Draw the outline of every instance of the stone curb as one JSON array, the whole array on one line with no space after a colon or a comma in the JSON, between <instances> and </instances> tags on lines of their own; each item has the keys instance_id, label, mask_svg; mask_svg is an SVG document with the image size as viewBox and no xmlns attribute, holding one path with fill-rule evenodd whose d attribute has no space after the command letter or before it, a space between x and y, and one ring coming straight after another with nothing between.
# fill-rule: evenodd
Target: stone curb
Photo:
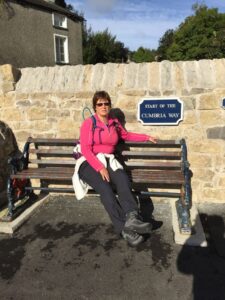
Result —
<instances>
[{"instance_id":1,"label":"stone curb","mask_svg":"<svg viewBox=\"0 0 225 300\"><path fill-rule=\"evenodd\" d=\"M177 214L175 202L171 202L172 216L172 222L174 234L174 239L176 244L194 246L207 247L207 243L203 228L200 219L196 206L192 204L192 208L190 210L190 215L191 223L193 227L194 231L194 234L190 235L185 235L180 233Z\"/></svg>"},{"instance_id":2,"label":"stone curb","mask_svg":"<svg viewBox=\"0 0 225 300\"><path fill-rule=\"evenodd\" d=\"M0 222L0 233L13 234L15 230L21 226L35 211L35 210L46 202L49 197L49 195L48 195L34 203L33 205L28 208L22 213L16 219L11 222Z\"/></svg>"}]
</instances>

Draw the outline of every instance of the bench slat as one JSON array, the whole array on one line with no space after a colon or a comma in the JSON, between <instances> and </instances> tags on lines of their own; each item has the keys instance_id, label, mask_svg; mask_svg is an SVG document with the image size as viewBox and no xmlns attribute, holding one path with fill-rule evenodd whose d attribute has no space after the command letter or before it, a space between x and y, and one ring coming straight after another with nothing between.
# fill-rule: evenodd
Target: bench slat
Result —
<instances>
[{"instance_id":1,"label":"bench slat","mask_svg":"<svg viewBox=\"0 0 225 300\"><path fill-rule=\"evenodd\" d=\"M69 139L51 138L34 138L30 137L29 139L28 137L28 142L33 143L38 145L63 146L74 146L80 141L77 139ZM129 146L146 147L144 146L151 147L164 147L162 146L168 147L172 146L173 147L180 147L181 143L181 141L179 140L158 140L156 145L150 142L129 142L131 141L124 142L124 144Z\"/></svg>"},{"instance_id":2,"label":"bench slat","mask_svg":"<svg viewBox=\"0 0 225 300\"><path fill-rule=\"evenodd\" d=\"M159 157L164 156L168 157L172 156L179 157L181 156L181 152L179 151L131 151L133 150L129 151L124 150L123 152L122 150L122 155L129 156L137 156L141 155L148 156L152 156ZM54 154L72 154L73 150L74 149L35 149L31 149L30 148L29 153L40 154L49 154L47 153Z\"/></svg>"},{"instance_id":3,"label":"bench slat","mask_svg":"<svg viewBox=\"0 0 225 300\"><path fill-rule=\"evenodd\" d=\"M177 151L140 151L122 151L122 156L127 157L137 157L144 158L142 157L149 158L153 158L170 159L180 159L181 156L181 152Z\"/></svg>"},{"instance_id":4,"label":"bench slat","mask_svg":"<svg viewBox=\"0 0 225 300\"><path fill-rule=\"evenodd\" d=\"M64 149L31 149L30 148L29 153L36 154L44 154L42 155L46 154L61 155L72 155L73 151L73 149L68 149L70 150Z\"/></svg>"},{"instance_id":5,"label":"bench slat","mask_svg":"<svg viewBox=\"0 0 225 300\"><path fill-rule=\"evenodd\" d=\"M173 184L177 183L178 184L183 184L184 180L183 174L179 171L159 171L139 170L135 169L135 170L128 171L128 175L133 182L142 183L158 183ZM22 171L15 174L11 175L11 178L27 178L31 179L60 180L67 180L71 181L74 170L73 168L31 168Z\"/></svg>"},{"instance_id":6,"label":"bench slat","mask_svg":"<svg viewBox=\"0 0 225 300\"><path fill-rule=\"evenodd\" d=\"M54 146L74 146L80 141L77 139L57 139L39 138L30 138L29 137L28 142L33 143L37 145Z\"/></svg>"},{"instance_id":7,"label":"bench slat","mask_svg":"<svg viewBox=\"0 0 225 300\"><path fill-rule=\"evenodd\" d=\"M179 169L182 167L181 166L180 162L134 162L126 161L125 164L127 168L133 168L138 167L142 168L161 169ZM76 160L63 160L51 159L47 160L43 159L37 160L39 159L30 159L30 163L35 164L42 165L46 165L46 166L50 165L61 166L75 166L76 162Z\"/></svg>"},{"instance_id":8,"label":"bench slat","mask_svg":"<svg viewBox=\"0 0 225 300\"><path fill-rule=\"evenodd\" d=\"M26 169L16 174L22 173L26 176L28 174L54 174L52 175L57 174L63 173L62 174L66 173L73 174L74 170L74 167L55 167L46 167L41 168L32 168Z\"/></svg>"},{"instance_id":9,"label":"bench slat","mask_svg":"<svg viewBox=\"0 0 225 300\"><path fill-rule=\"evenodd\" d=\"M132 162L128 161L124 163L128 169L137 168L137 167L143 169L177 169L181 169L181 163L179 162L144 162Z\"/></svg>"},{"instance_id":10,"label":"bench slat","mask_svg":"<svg viewBox=\"0 0 225 300\"><path fill-rule=\"evenodd\" d=\"M134 142L128 141L124 142L125 145L130 146L138 147L142 147L161 148L163 147L168 148L172 147L175 148L180 148L181 146L181 140L158 140L156 144L155 144L151 142Z\"/></svg>"},{"instance_id":11,"label":"bench slat","mask_svg":"<svg viewBox=\"0 0 225 300\"><path fill-rule=\"evenodd\" d=\"M74 170L74 168L72 167L45 167L43 168L32 168L26 169L16 174L12 174L11 176L13 177L19 174L24 174L25 176L28 174L36 174L51 173L49 174L66 173L73 174ZM162 177L162 175L166 177L169 176L173 176L173 175L177 176L177 174L182 174L181 171L173 170L156 170L140 169L134 168L136 169L127 169L129 173L132 173L132 175L143 177L148 175L149 174L153 174L154 176L158 176L159 173Z\"/></svg>"},{"instance_id":12,"label":"bench slat","mask_svg":"<svg viewBox=\"0 0 225 300\"><path fill-rule=\"evenodd\" d=\"M34 164L43 165L69 165L74 166L76 164L76 160L75 159L71 160L64 160L52 159L46 160L48 159L29 159L30 163Z\"/></svg>"}]
</instances>

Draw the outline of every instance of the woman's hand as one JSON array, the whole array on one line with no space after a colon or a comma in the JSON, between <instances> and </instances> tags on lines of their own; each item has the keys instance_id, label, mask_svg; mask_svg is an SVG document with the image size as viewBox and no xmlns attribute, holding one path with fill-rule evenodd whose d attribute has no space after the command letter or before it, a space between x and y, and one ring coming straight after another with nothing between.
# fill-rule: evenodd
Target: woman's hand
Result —
<instances>
[{"instance_id":1,"label":"woman's hand","mask_svg":"<svg viewBox=\"0 0 225 300\"><path fill-rule=\"evenodd\" d=\"M149 141L155 144L157 143L157 139L151 136L149 136Z\"/></svg>"},{"instance_id":2,"label":"woman's hand","mask_svg":"<svg viewBox=\"0 0 225 300\"><path fill-rule=\"evenodd\" d=\"M107 169L105 167L99 171L101 175L103 180L105 181L105 180L109 182L110 180L109 174Z\"/></svg>"}]
</instances>

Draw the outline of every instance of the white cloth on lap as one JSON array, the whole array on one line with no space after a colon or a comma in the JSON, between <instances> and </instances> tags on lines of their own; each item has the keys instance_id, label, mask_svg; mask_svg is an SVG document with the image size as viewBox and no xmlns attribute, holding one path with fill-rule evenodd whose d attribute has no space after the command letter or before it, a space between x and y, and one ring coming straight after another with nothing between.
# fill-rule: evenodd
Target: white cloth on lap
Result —
<instances>
[{"instance_id":1,"label":"white cloth on lap","mask_svg":"<svg viewBox=\"0 0 225 300\"><path fill-rule=\"evenodd\" d=\"M73 186L76 198L78 199L76 200L82 200L80 199L84 198L87 193L89 188L91 188L90 186L81 179L80 179L78 171L82 163L86 160L84 156L81 156L76 162L74 173L72 179ZM106 158L110 159L109 160L109 164L113 171L115 171L118 169L123 169L123 167L118 161L115 157L114 154L109 154L99 153L98 152L97 157L103 164L107 169L107 162Z\"/></svg>"}]
</instances>

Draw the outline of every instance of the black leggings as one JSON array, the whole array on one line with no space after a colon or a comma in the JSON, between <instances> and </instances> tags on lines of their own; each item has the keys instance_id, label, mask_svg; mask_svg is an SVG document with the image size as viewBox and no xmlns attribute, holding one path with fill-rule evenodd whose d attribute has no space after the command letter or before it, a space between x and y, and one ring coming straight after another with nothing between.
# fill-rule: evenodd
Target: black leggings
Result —
<instances>
[{"instance_id":1,"label":"black leggings","mask_svg":"<svg viewBox=\"0 0 225 300\"><path fill-rule=\"evenodd\" d=\"M110 176L110 182L104 181L100 173L96 171L91 167L86 160L79 168L79 175L81 179L93 188L96 192L100 194L101 201L107 211L117 233L121 233L124 227L125 221L125 215L130 212L135 210L135 211L139 210L136 202L131 191L131 187L130 182L126 173L123 169L119 169L114 172L108 164L107 168ZM113 191L114 185L118 195L118 201Z\"/></svg>"}]
</instances>

